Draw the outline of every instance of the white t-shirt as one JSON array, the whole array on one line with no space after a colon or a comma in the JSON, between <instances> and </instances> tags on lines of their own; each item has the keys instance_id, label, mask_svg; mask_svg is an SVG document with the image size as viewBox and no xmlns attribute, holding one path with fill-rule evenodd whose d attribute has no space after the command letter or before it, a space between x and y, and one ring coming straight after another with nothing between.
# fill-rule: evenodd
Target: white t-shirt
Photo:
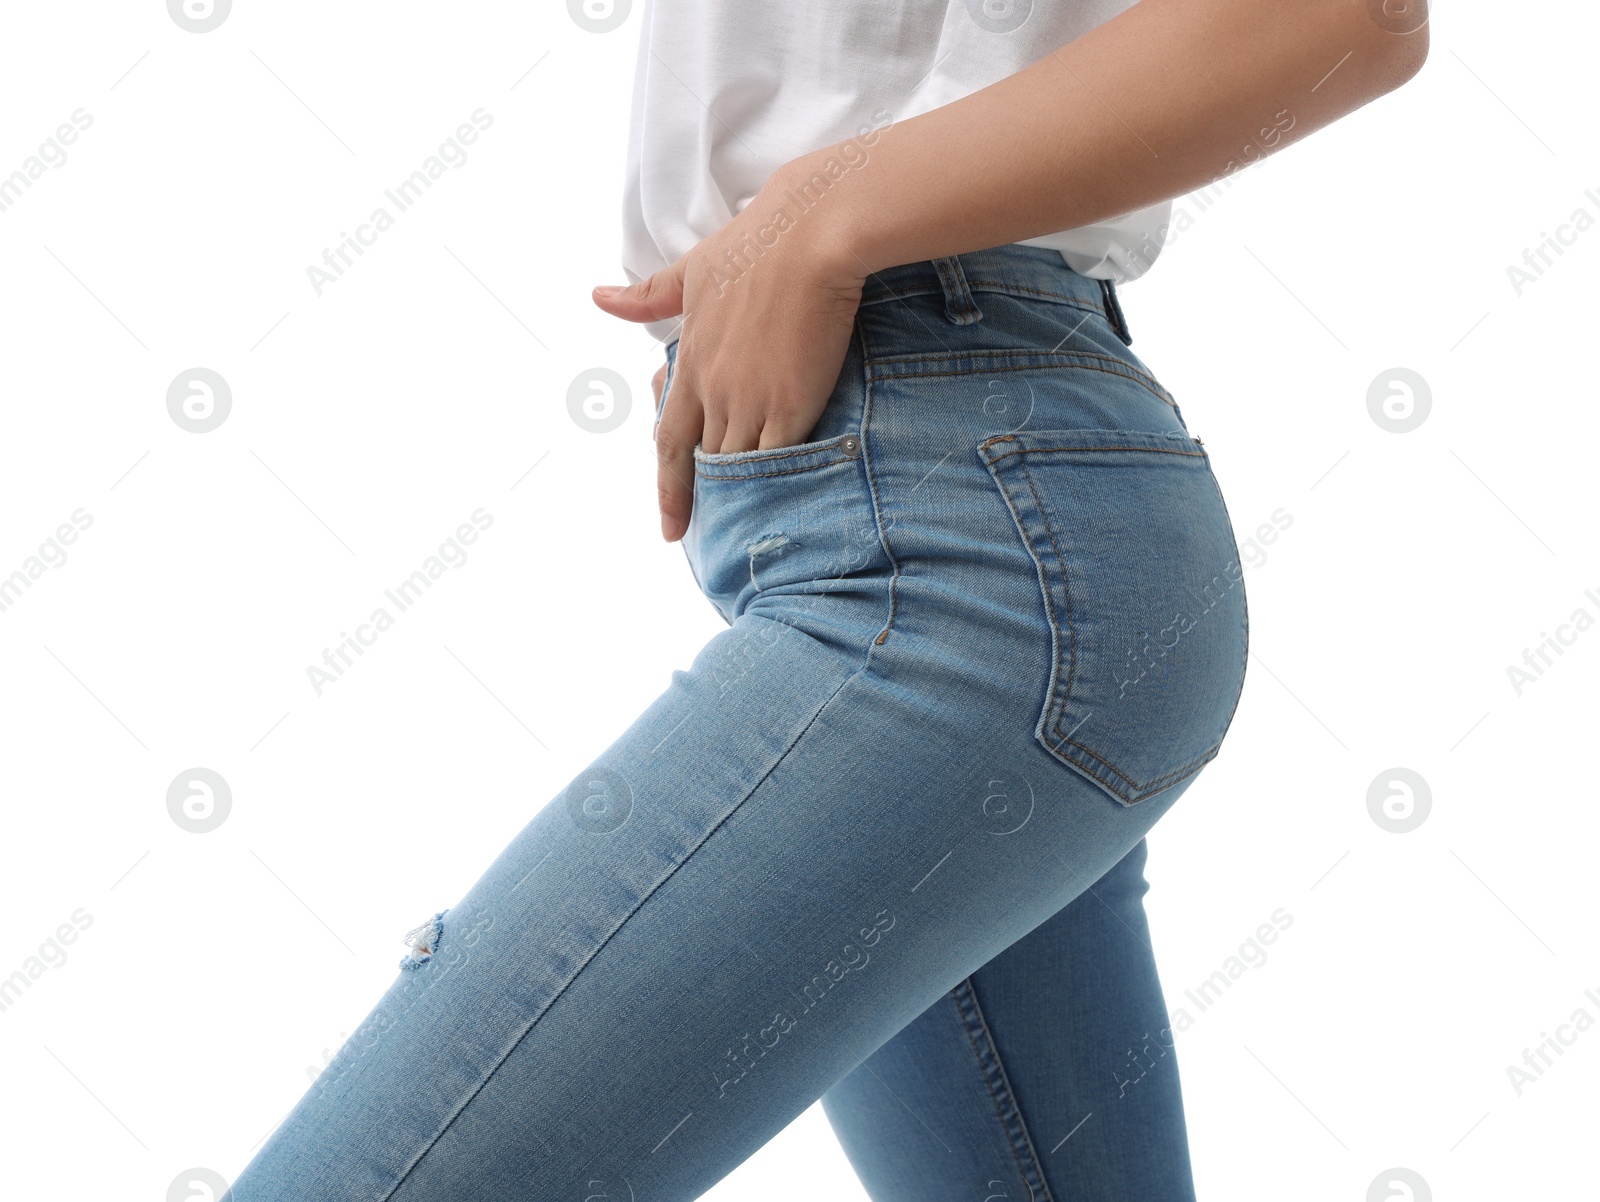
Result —
<instances>
[{"instance_id":1,"label":"white t-shirt","mask_svg":"<svg viewBox=\"0 0 1600 1202\"><path fill-rule=\"evenodd\" d=\"M633 283L670 264L744 209L774 169L795 157L936 108L1013 74L1132 5L1129 0L644 0L634 83L623 202L622 268ZM1159 253L1171 212L1170 200L1101 223L1024 240L1058 249L1069 266L1085 275L1122 283L1142 275ZM658 339L669 339L678 322L669 319L646 326Z\"/></svg>"}]
</instances>

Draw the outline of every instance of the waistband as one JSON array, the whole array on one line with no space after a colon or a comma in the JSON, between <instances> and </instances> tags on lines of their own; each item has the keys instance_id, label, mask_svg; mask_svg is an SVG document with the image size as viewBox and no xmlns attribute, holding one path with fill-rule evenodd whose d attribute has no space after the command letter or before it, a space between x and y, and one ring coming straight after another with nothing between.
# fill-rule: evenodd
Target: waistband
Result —
<instances>
[{"instance_id":1,"label":"waistband","mask_svg":"<svg viewBox=\"0 0 1600 1202\"><path fill-rule=\"evenodd\" d=\"M975 294L990 291L1055 301L1101 313L1127 346L1132 340L1112 281L1086 277L1069 266L1056 248L1013 243L966 253L894 266L872 274L863 286L862 308L919 294L943 293L947 317L956 324L969 324L982 318L981 306Z\"/></svg>"},{"instance_id":2,"label":"waistband","mask_svg":"<svg viewBox=\"0 0 1600 1202\"><path fill-rule=\"evenodd\" d=\"M1057 249L1012 242L982 250L893 266L872 274L863 285L861 308L916 296L943 293L947 318L958 325L979 321L983 315L975 293L998 292L1067 304L1102 315L1126 346L1133 342L1112 281L1087 277L1070 267ZM679 336L675 333L665 346L669 365L674 361Z\"/></svg>"}]
</instances>

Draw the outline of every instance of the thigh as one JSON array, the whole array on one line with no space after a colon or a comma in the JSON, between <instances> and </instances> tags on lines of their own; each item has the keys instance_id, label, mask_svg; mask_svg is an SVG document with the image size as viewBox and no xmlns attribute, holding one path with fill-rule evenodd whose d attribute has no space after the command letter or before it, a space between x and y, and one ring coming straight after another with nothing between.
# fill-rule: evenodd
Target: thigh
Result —
<instances>
[{"instance_id":1,"label":"thigh","mask_svg":"<svg viewBox=\"0 0 1600 1202\"><path fill-rule=\"evenodd\" d=\"M1194 1198L1176 1058L1143 910L1145 846L1143 839L1088 890L958 984L824 1095L822 1107L873 1202L938 1202L942 1199L1138 1198L1146 1202L1191 1202Z\"/></svg>"},{"instance_id":2,"label":"thigh","mask_svg":"<svg viewBox=\"0 0 1600 1202\"><path fill-rule=\"evenodd\" d=\"M944 993L1061 907L1129 849L1166 804L1159 799L1126 809L1059 769L1033 787L1037 808L1021 832L997 832L993 799L998 776L1037 774L1042 751L1016 712L965 721L966 739L930 743L920 697L789 628L725 690L712 668L767 619L746 615L724 632L622 738L537 815L458 904L447 911L391 988L235 1183L230 1202L471 1201L517 1197L698 1197Z\"/></svg>"}]
</instances>

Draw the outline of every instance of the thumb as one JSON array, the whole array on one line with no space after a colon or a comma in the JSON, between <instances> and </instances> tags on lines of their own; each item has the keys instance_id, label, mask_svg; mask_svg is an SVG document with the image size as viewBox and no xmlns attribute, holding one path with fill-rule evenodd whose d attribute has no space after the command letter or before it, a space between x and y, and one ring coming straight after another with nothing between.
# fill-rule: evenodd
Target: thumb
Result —
<instances>
[{"instance_id":1,"label":"thumb","mask_svg":"<svg viewBox=\"0 0 1600 1202\"><path fill-rule=\"evenodd\" d=\"M595 288L592 295L597 306L606 312L623 319L638 322L658 321L681 314L683 309L683 258L636 283L626 286L603 286Z\"/></svg>"}]
</instances>

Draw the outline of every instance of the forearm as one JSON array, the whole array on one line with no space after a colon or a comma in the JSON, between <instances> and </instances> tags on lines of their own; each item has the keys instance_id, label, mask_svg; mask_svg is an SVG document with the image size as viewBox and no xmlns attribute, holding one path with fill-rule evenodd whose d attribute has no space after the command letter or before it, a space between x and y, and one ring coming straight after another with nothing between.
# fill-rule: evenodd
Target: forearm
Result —
<instances>
[{"instance_id":1,"label":"forearm","mask_svg":"<svg viewBox=\"0 0 1600 1202\"><path fill-rule=\"evenodd\" d=\"M999 245L1093 223L1183 194L1314 131L1405 82L1426 57L1427 27L1405 34L1389 33L1369 15L1368 0L1143 0L1122 13L1023 70L975 93L880 130L869 145L824 148L780 168L757 204L789 195L835 160L827 187L810 189L819 199L796 221L823 225L818 244L843 267L860 272ZM840 154L856 159L840 172Z\"/></svg>"}]
</instances>

